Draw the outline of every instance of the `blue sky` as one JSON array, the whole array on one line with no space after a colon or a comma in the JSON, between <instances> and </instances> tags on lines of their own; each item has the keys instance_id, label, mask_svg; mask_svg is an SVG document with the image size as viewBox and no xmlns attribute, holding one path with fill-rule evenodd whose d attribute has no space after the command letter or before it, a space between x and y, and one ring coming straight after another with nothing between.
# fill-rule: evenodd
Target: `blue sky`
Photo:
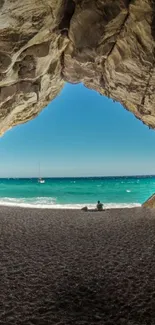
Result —
<instances>
[{"instance_id":1,"label":"blue sky","mask_svg":"<svg viewBox=\"0 0 155 325\"><path fill-rule=\"evenodd\" d=\"M113 103L113 101L105 97L101 96L97 93L86 88L82 85L72 85L66 84L60 95L35 119L23 125L18 126L7 132L0 140L0 177L38 177L39 169L39 161L41 165L41 173L43 177L87 176L94 176L150 174L155 174L155 132L144 125L118 103Z\"/></svg>"}]
</instances>

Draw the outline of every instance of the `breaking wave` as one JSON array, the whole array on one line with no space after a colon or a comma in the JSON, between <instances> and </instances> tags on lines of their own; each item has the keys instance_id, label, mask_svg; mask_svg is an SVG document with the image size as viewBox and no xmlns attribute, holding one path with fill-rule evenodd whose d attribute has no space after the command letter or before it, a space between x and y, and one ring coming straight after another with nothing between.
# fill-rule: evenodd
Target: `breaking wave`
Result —
<instances>
[{"instance_id":1,"label":"breaking wave","mask_svg":"<svg viewBox=\"0 0 155 325\"><path fill-rule=\"evenodd\" d=\"M77 204L71 203L62 204L56 202L56 198L51 197L47 197L21 198L13 198L3 197L5 198L0 198L0 205L3 206L11 206L18 207L31 208L50 209L80 209L85 206L86 206L91 209L95 209L95 204L89 203L81 203ZM104 208L107 209L126 208L140 207L142 205L139 203L104 203Z\"/></svg>"}]
</instances>

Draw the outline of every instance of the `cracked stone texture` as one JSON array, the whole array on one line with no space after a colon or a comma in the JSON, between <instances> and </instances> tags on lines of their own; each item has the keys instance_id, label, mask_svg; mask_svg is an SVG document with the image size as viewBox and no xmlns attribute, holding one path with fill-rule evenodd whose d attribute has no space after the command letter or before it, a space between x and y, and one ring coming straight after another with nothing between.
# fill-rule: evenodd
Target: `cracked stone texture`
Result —
<instances>
[{"instance_id":1,"label":"cracked stone texture","mask_svg":"<svg viewBox=\"0 0 155 325\"><path fill-rule=\"evenodd\" d=\"M84 85L118 101L127 109L133 112L135 116L151 127L155 128L155 4L154 0L59 0L0 0L0 134L13 126L27 121L36 116L61 90L65 81L73 83L83 82Z\"/></svg>"}]
</instances>

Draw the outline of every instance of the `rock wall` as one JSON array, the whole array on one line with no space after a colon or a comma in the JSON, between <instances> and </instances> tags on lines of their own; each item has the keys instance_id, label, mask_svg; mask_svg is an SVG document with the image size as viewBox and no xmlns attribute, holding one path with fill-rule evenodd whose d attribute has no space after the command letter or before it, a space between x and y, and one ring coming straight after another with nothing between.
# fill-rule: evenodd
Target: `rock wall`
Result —
<instances>
[{"instance_id":1,"label":"rock wall","mask_svg":"<svg viewBox=\"0 0 155 325\"><path fill-rule=\"evenodd\" d=\"M59 23L64 9L63 0L46 1L42 0L0 0L0 133L17 124L25 122L35 117L51 100L57 96L64 84L61 73L61 58L68 41L67 37L65 37L56 29Z\"/></svg>"},{"instance_id":2,"label":"rock wall","mask_svg":"<svg viewBox=\"0 0 155 325\"><path fill-rule=\"evenodd\" d=\"M142 207L147 208L155 208L155 194L154 194L142 204Z\"/></svg>"},{"instance_id":3,"label":"rock wall","mask_svg":"<svg viewBox=\"0 0 155 325\"><path fill-rule=\"evenodd\" d=\"M118 101L151 128L155 128L155 4L154 0L45 0L0 0L0 130L1 134L14 125L25 122L35 117L61 90L65 81L73 83L83 82L86 86Z\"/></svg>"}]
</instances>

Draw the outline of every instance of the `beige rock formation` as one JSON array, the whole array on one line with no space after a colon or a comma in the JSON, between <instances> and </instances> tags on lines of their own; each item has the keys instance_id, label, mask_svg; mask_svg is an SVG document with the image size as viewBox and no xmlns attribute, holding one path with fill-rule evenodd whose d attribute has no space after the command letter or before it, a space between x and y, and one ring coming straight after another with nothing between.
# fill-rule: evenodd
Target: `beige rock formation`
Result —
<instances>
[{"instance_id":1,"label":"beige rock formation","mask_svg":"<svg viewBox=\"0 0 155 325\"><path fill-rule=\"evenodd\" d=\"M149 208L155 208L155 194L153 194L147 201L143 203L142 207Z\"/></svg>"},{"instance_id":2,"label":"beige rock formation","mask_svg":"<svg viewBox=\"0 0 155 325\"><path fill-rule=\"evenodd\" d=\"M27 121L36 116L61 90L65 81L76 83L82 82L88 87L119 102L150 127L155 128L155 0L51 0L0 0L0 134L13 126Z\"/></svg>"}]
</instances>

